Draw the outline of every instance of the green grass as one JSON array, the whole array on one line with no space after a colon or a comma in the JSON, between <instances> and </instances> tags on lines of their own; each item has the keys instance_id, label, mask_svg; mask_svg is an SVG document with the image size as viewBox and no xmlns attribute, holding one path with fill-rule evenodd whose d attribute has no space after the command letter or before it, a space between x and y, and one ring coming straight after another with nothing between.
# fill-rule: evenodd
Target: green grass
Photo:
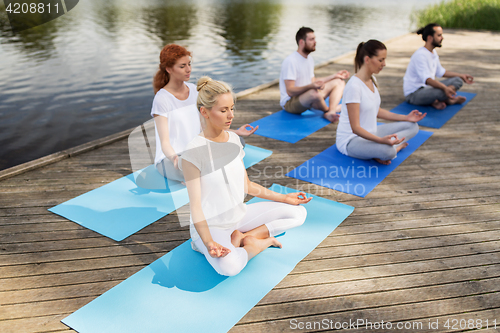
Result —
<instances>
[{"instance_id":1,"label":"green grass","mask_svg":"<svg viewBox=\"0 0 500 333\"><path fill-rule=\"evenodd\" d=\"M436 23L440 25L444 28L457 28L479 30L500 30L500 0L453 0L449 1L444 1L436 5L432 5L421 11L414 13L418 27L424 26L429 23Z\"/></svg>"}]
</instances>

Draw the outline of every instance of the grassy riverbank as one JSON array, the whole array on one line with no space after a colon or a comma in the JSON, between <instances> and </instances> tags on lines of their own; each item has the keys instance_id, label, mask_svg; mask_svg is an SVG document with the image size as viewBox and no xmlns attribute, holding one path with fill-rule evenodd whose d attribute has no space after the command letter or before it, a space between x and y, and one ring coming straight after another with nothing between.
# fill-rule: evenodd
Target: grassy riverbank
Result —
<instances>
[{"instance_id":1,"label":"grassy riverbank","mask_svg":"<svg viewBox=\"0 0 500 333\"><path fill-rule=\"evenodd\" d=\"M491 30L500 30L500 0L454 0L450 1L444 1L439 4L430 6L423 10L415 13L415 18L419 26L423 26L429 23L437 23L446 28L480 29Z\"/></svg>"}]
</instances>

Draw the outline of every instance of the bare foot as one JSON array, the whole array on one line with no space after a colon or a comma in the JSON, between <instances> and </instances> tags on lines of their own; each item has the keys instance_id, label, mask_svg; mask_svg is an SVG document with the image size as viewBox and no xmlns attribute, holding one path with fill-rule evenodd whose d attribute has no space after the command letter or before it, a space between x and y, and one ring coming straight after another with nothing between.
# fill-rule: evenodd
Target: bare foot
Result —
<instances>
[{"instance_id":1,"label":"bare foot","mask_svg":"<svg viewBox=\"0 0 500 333\"><path fill-rule=\"evenodd\" d=\"M391 164L391 160L383 160L376 158L374 158L375 161L384 165L388 165ZM403 149L407 147L409 143L405 142L396 147L396 152L398 152Z\"/></svg>"},{"instance_id":2,"label":"bare foot","mask_svg":"<svg viewBox=\"0 0 500 333\"><path fill-rule=\"evenodd\" d=\"M444 110L442 109L446 108L446 103L444 102L438 101L440 100L436 100L430 105L433 107L439 110Z\"/></svg>"},{"instance_id":3,"label":"bare foot","mask_svg":"<svg viewBox=\"0 0 500 333\"><path fill-rule=\"evenodd\" d=\"M271 245L269 246L275 247L282 248L282 244L274 237L269 237L270 242L271 240Z\"/></svg>"},{"instance_id":4,"label":"bare foot","mask_svg":"<svg viewBox=\"0 0 500 333\"><path fill-rule=\"evenodd\" d=\"M448 102L449 105L457 104L461 104L465 102L466 101L466 97L462 96L457 96L453 98L449 98L447 102Z\"/></svg>"},{"instance_id":5,"label":"bare foot","mask_svg":"<svg viewBox=\"0 0 500 333\"><path fill-rule=\"evenodd\" d=\"M241 232L237 230L235 230L231 235L231 243L236 247L241 247L243 246L242 242L245 237L245 235Z\"/></svg>"},{"instance_id":6,"label":"bare foot","mask_svg":"<svg viewBox=\"0 0 500 333\"><path fill-rule=\"evenodd\" d=\"M259 239L252 236L246 236L243 240L244 247L247 251L249 259L253 258L256 255L264 250L269 247L275 247L282 248L282 244L274 237L269 237L265 239Z\"/></svg>"},{"instance_id":7,"label":"bare foot","mask_svg":"<svg viewBox=\"0 0 500 333\"><path fill-rule=\"evenodd\" d=\"M383 160L376 158L374 158L375 161L379 163L384 165L388 165L391 164L391 160Z\"/></svg>"},{"instance_id":8,"label":"bare foot","mask_svg":"<svg viewBox=\"0 0 500 333\"><path fill-rule=\"evenodd\" d=\"M251 230L244 233L243 232L244 237L251 236L252 236L259 239L265 239L269 237L269 232L268 228L264 225L263 225Z\"/></svg>"},{"instance_id":9,"label":"bare foot","mask_svg":"<svg viewBox=\"0 0 500 333\"><path fill-rule=\"evenodd\" d=\"M408 143L406 142L404 143L403 143L396 147L396 151L398 152L403 149L407 147L408 145Z\"/></svg>"},{"instance_id":10,"label":"bare foot","mask_svg":"<svg viewBox=\"0 0 500 333\"><path fill-rule=\"evenodd\" d=\"M324 112L324 117L328 120L333 123L337 122L340 116L334 111L329 111L325 113Z\"/></svg>"}]
</instances>

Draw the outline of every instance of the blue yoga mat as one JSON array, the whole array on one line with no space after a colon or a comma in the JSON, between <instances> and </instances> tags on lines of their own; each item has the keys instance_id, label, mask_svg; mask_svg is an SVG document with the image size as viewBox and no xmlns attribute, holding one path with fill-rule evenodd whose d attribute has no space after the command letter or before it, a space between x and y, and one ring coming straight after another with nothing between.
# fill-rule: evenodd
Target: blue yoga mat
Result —
<instances>
[{"instance_id":1,"label":"blue yoga mat","mask_svg":"<svg viewBox=\"0 0 500 333\"><path fill-rule=\"evenodd\" d=\"M159 174L154 166L152 165L121 178L49 209L53 213L57 214L116 241L120 241L135 233L145 227L188 203L189 200L186 187L179 182L168 180ZM272 151L246 144L244 162L247 169L271 155Z\"/></svg>"},{"instance_id":2,"label":"blue yoga mat","mask_svg":"<svg viewBox=\"0 0 500 333\"><path fill-rule=\"evenodd\" d=\"M262 136L291 143L295 143L331 123L331 122L323 117L324 112L317 110L308 110L298 115L281 110L281 111L275 113L260 119L250 124L254 127L258 125L259 129L255 133ZM325 100L328 106L329 99Z\"/></svg>"},{"instance_id":3,"label":"blue yoga mat","mask_svg":"<svg viewBox=\"0 0 500 333\"><path fill-rule=\"evenodd\" d=\"M283 245L282 249L268 248L251 260L239 274L233 277L225 277L217 274L208 263L203 255L190 249L190 239L61 321L80 333L174 332L178 333L187 332L221 333L229 330L294 268L298 262L304 258L334 230L353 211L352 207L319 197L314 196L313 200L305 205L308 215L304 225L288 231L279 238ZM273 184L272 190L283 193L294 192L292 189ZM249 203L258 201L253 198Z\"/></svg>"},{"instance_id":4,"label":"blue yoga mat","mask_svg":"<svg viewBox=\"0 0 500 333\"><path fill-rule=\"evenodd\" d=\"M414 105L404 102L392 109L391 112L406 115L410 113L411 111L416 109L423 113L427 113L425 118L418 122L419 125L428 127L433 128L440 128L448 121L466 105L471 100L477 95L474 93L463 92L459 91L457 95L466 97L468 99L462 104L448 105L444 110L438 110L430 106L420 106Z\"/></svg>"},{"instance_id":5,"label":"blue yoga mat","mask_svg":"<svg viewBox=\"0 0 500 333\"><path fill-rule=\"evenodd\" d=\"M387 176L419 147L432 135L432 132L420 130L415 137L408 141L409 145L400 151L395 159L388 165L383 165L372 160L363 160L354 158L344 155L338 151L335 144L319 154L305 162L293 170L286 174L286 176L306 181L318 185L342 192L355 195L360 197L364 197L370 192Z\"/></svg>"}]
</instances>

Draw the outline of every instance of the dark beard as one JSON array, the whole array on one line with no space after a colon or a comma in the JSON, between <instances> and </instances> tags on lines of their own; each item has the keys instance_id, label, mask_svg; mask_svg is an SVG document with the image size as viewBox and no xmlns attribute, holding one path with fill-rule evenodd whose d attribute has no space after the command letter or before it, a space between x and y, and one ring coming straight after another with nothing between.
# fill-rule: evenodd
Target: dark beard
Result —
<instances>
[{"instance_id":1,"label":"dark beard","mask_svg":"<svg viewBox=\"0 0 500 333\"><path fill-rule=\"evenodd\" d=\"M433 39L432 46L435 47L442 47L442 44L440 44L436 43Z\"/></svg>"},{"instance_id":2,"label":"dark beard","mask_svg":"<svg viewBox=\"0 0 500 333\"><path fill-rule=\"evenodd\" d=\"M308 54L315 51L316 50L312 48L308 48L306 45L304 48L304 52Z\"/></svg>"}]
</instances>

